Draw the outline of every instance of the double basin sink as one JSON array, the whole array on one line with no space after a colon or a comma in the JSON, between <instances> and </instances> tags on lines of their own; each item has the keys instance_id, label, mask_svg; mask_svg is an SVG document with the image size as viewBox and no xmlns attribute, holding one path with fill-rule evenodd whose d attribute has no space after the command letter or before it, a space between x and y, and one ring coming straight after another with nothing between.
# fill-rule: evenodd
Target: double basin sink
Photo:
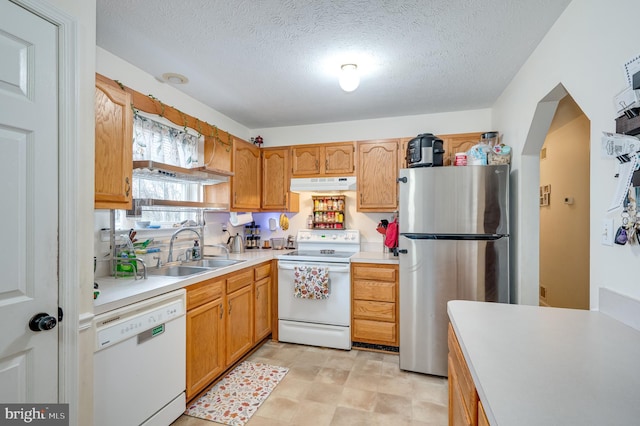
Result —
<instances>
[{"instance_id":1,"label":"double basin sink","mask_svg":"<svg viewBox=\"0 0 640 426\"><path fill-rule=\"evenodd\" d=\"M177 277L183 277L208 272L243 262L245 260L219 259L202 259L197 261L184 262L178 265L169 265L158 268L150 267L147 271L149 275L155 275Z\"/></svg>"}]
</instances>

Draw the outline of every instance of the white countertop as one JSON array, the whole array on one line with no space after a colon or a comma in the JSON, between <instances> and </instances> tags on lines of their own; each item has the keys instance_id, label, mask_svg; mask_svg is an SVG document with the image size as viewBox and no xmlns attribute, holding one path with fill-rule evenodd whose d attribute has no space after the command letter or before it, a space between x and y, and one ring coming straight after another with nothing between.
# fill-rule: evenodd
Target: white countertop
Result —
<instances>
[{"instance_id":1,"label":"white countertop","mask_svg":"<svg viewBox=\"0 0 640 426\"><path fill-rule=\"evenodd\" d=\"M351 257L350 260L353 263L369 263L392 264L398 264L399 262L398 256L394 256L392 253L374 252L359 252Z\"/></svg>"},{"instance_id":2,"label":"white countertop","mask_svg":"<svg viewBox=\"0 0 640 426\"><path fill-rule=\"evenodd\" d=\"M230 254L228 258L242 260L243 262L202 274L183 277L172 277L149 275L146 280L129 278L100 277L95 280L99 285L100 294L94 302L94 314L97 315L124 306L181 288L204 280L213 278L267 261L293 250L264 250L249 250L241 254ZM398 258L389 253L375 252L359 252L350 259L353 262L398 264Z\"/></svg>"},{"instance_id":3,"label":"white countertop","mask_svg":"<svg viewBox=\"0 0 640 426\"><path fill-rule=\"evenodd\" d=\"M276 256L287 252L287 250L248 250L243 254L230 254L229 258L244 261L230 266L217 269L207 273L183 277L172 277L149 275L147 279L143 279L104 277L95 280L99 285L100 294L94 302L94 314L97 315L124 306L181 288L195 283L259 264L272 259Z\"/></svg>"},{"instance_id":4,"label":"white countertop","mask_svg":"<svg viewBox=\"0 0 640 426\"><path fill-rule=\"evenodd\" d=\"M638 394L640 386L640 332L599 312L579 310L465 301L450 301L448 305L448 313L491 425L523 426L532 425L625 425L638 424L640 417Z\"/></svg>"}]
</instances>

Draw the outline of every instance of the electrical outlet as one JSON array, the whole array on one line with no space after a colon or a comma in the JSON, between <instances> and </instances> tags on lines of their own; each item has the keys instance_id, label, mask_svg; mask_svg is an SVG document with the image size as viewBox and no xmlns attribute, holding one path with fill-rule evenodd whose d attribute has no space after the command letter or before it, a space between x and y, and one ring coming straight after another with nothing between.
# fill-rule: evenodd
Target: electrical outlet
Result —
<instances>
[{"instance_id":1,"label":"electrical outlet","mask_svg":"<svg viewBox=\"0 0 640 426\"><path fill-rule=\"evenodd\" d=\"M608 219L603 219L602 226L601 244L611 246L613 245L614 237L614 224L612 218L606 218Z\"/></svg>"}]
</instances>

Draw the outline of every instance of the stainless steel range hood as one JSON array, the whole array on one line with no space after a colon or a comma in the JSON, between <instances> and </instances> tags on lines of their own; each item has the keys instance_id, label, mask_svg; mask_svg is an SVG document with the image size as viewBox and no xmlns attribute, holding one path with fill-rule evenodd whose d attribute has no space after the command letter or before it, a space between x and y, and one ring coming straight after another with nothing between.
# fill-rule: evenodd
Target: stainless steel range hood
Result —
<instances>
[{"instance_id":1,"label":"stainless steel range hood","mask_svg":"<svg viewBox=\"0 0 640 426\"><path fill-rule=\"evenodd\" d=\"M292 178L291 181L290 191L294 192L311 191L315 191L319 192L326 191L339 191L356 190L356 176L347 176L345 177L325 177L303 178Z\"/></svg>"}]
</instances>

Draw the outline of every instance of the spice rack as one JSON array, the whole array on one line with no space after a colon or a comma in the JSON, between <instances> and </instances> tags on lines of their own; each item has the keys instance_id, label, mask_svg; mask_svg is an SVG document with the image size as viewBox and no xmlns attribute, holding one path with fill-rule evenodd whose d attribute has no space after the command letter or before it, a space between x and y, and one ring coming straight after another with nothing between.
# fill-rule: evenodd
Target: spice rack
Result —
<instances>
[{"instance_id":1,"label":"spice rack","mask_svg":"<svg viewBox=\"0 0 640 426\"><path fill-rule=\"evenodd\" d=\"M313 229L345 229L344 223L345 221L345 196L312 196L313 206Z\"/></svg>"}]
</instances>

